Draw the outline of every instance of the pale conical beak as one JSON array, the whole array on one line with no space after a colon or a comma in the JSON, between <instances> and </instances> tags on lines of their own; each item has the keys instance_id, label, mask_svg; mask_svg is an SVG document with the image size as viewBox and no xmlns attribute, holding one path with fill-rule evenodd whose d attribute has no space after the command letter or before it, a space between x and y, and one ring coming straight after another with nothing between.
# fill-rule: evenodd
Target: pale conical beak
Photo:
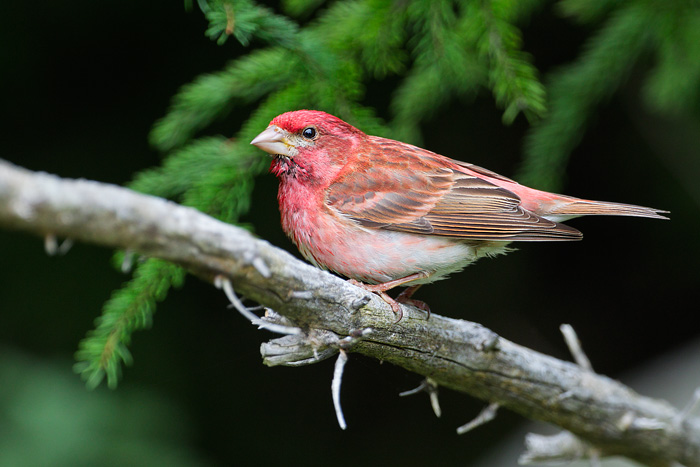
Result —
<instances>
[{"instance_id":1,"label":"pale conical beak","mask_svg":"<svg viewBox=\"0 0 700 467\"><path fill-rule=\"evenodd\" d=\"M274 125L271 125L252 140L250 144L254 145L259 148L273 155L283 155L288 157L292 157L294 147L288 143L286 138L287 132Z\"/></svg>"}]
</instances>

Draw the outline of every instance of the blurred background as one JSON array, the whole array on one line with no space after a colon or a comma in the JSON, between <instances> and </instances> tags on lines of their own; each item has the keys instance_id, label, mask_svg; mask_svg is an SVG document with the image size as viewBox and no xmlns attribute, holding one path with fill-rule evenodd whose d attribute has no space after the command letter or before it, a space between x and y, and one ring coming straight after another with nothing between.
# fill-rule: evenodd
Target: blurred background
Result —
<instances>
[{"instance_id":1,"label":"blurred background","mask_svg":"<svg viewBox=\"0 0 700 467\"><path fill-rule=\"evenodd\" d=\"M486 403L446 390L441 391L442 419L434 417L426 395L398 398L398 393L418 386L420 376L352 354L345 373L342 396L348 431L338 429L330 396L333 361L302 368L266 368L261 363L258 344L270 338L229 309L223 293L191 276L159 306L152 329L135 334L131 349L134 359L116 390L87 390L72 368L79 341L91 330L105 300L128 278L110 265L112 251L78 243L64 256L46 256L41 238L0 230L0 466L127 465L351 465L515 465L526 420L504 410L489 424L461 437L454 430L474 417ZM494 260L484 260L452 278L421 289L418 298L427 302L435 313L479 322L510 340L558 358L571 359L558 330L560 323L573 324L596 371L619 379L645 395L667 398L681 407L700 383L698 311L700 232L700 124L697 118L663 116L647 111L639 98L641 83L636 74L601 108L568 163L563 192L574 196L639 204L671 211L671 222L626 218L587 218L569 222L586 234L583 242L560 244L521 244L518 251ZM165 114L172 94L201 73L217 70L246 49L233 40L220 47L203 35L208 24L197 7L187 12L182 3L157 0L146 2L17 2L4 5L0 21L0 55L3 118L0 157L29 169L117 184L127 183L135 172L159 164L160 156L148 146L147 136L153 122ZM522 117L505 127L491 95L486 92L467 106L457 101L423 126L424 147L513 177L521 163L527 121ZM524 46L543 75L575 58L590 30L562 19L546 6L523 28ZM280 229L275 180L271 175L256 179L252 209L245 219L260 237L297 254ZM376 107L380 117L389 118L388 97L395 82L384 80L368 84L365 104ZM241 109L211 131L231 137L248 115ZM516 449L507 459L492 457L511 436Z\"/></svg>"}]
</instances>

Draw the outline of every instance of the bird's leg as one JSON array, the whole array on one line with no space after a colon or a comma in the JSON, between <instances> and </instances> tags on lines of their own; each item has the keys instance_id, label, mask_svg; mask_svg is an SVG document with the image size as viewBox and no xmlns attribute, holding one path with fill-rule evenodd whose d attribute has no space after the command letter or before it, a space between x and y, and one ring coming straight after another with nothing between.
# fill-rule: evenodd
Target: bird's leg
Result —
<instances>
[{"instance_id":1,"label":"bird's leg","mask_svg":"<svg viewBox=\"0 0 700 467\"><path fill-rule=\"evenodd\" d=\"M430 310L425 303L410 298L415 291L420 287L420 284L409 287L398 296L396 300L391 298L385 291L412 281L429 277L430 273L426 271L422 271L400 278L377 284L366 284L353 279L348 280L353 284L371 292L377 293L385 302L389 304L398 318L396 324L402 319L403 315L399 303L404 303L414 305L430 314Z\"/></svg>"}]
</instances>

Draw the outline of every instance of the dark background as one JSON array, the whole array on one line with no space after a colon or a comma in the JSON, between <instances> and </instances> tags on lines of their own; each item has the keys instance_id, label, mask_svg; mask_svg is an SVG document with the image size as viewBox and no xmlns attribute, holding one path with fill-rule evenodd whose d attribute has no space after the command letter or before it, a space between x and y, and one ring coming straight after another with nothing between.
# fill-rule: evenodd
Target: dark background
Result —
<instances>
[{"instance_id":1,"label":"dark background","mask_svg":"<svg viewBox=\"0 0 700 467\"><path fill-rule=\"evenodd\" d=\"M263 367L257 347L270 336L254 328L228 308L223 293L191 276L159 306L152 330L136 333L131 349L135 360L115 392L102 387L90 393L72 371L73 354L112 291L128 279L109 264L112 251L77 243L66 256L47 257L41 239L2 230L0 246L0 465L269 465L273 464L468 465L522 420L503 410L497 420L466 436L457 436L454 429L474 417L484 403L446 390L440 392L444 416L436 420L424 395L400 399L397 394L420 384L419 376L353 354L347 368L341 395L349 430L338 429L330 399L331 361L299 369ZM484 260L452 278L421 289L419 295L436 313L477 321L513 341L563 359L570 358L557 328L561 322L572 323L597 371L616 377L698 337L697 308L699 243L698 122L648 113L639 96L648 63L641 63L629 83L601 109L569 163L564 191L570 195L653 206L672 211L672 222L622 218L588 218L570 222L585 233L585 241L565 244L521 244L517 252L492 260ZM215 71L246 49L231 40L221 47L205 38L206 21L198 9L186 13L181 2L76 2L18 2L4 5L0 21L0 83L3 119L0 157L30 169L118 184L126 183L136 171L159 164L160 156L147 145L147 134L154 120L162 116L177 89L201 73ZM485 92L473 103L456 103L425 125L425 147L451 157L466 160L511 176L518 171L527 123L522 119L504 128L489 92ZM575 58L588 29L576 27L545 9L524 30L526 47L543 73ZM294 251L279 227L274 176L260 177L248 218L262 238ZM367 101L385 117L392 82L369 83ZM231 137L244 116L234 114L216 128Z\"/></svg>"}]
</instances>

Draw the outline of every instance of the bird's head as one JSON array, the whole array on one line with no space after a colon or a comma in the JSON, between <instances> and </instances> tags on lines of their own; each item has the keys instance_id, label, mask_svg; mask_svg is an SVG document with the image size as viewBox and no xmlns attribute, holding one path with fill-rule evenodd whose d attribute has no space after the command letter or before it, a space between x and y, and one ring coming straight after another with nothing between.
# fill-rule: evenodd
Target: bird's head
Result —
<instances>
[{"instance_id":1,"label":"bird's head","mask_svg":"<svg viewBox=\"0 0 700 467\"><path fill-rule=\"evenodd\" d=\"M250 142L275 157L271 169L277 175L287 174L297 176L299 171L318 177L332 170L334 166L342 167L345 163L352 147L366 137L364 133L340 119L324 112L311 110L299 110L282 114L274 118L266 129Z\"/></svg>"}]
</instances>

